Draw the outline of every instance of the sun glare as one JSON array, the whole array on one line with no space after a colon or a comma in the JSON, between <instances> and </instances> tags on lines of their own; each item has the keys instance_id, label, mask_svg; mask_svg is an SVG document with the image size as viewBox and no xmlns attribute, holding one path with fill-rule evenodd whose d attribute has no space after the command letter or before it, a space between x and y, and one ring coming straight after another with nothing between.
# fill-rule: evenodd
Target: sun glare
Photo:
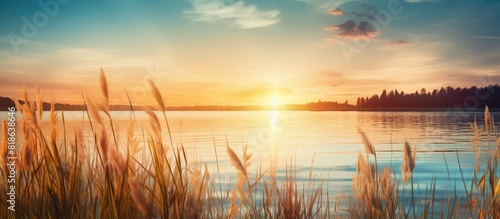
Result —
<instances>
[{"instance_id":1,"label":"sun glare","mask_svg":"<svg viewBox=\"0 0 500 219\"><path fill-rule=\"evenodd\" d=\"M276 108L280 106L280 98L278 96L274 95L270 97L269 100L269 106L273 108Z\"/></svg>"}]
</instances>

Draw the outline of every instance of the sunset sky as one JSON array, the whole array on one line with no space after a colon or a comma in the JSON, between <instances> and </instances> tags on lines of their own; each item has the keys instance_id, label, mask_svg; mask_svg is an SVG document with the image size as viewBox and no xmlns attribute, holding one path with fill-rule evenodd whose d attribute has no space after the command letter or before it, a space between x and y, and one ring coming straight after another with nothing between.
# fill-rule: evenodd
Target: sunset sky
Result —
<instances>
[{"instance_id":1,"label":"sunset sky","mask_svg":"<svg viewBox=\"0 0 500 219\"><path fill-rule=\"evenodd\" d=\"M150 77L159 85L168 105L191 105L228 104L235 105L279 103L302 103L319 100L355 103L358 96L370 96L385 89L413 92L424 87L430 90L444 86L483 86L500 82L500 1L442 0L372 0L368 1L334 0L264 0L252 1L174 0L129 1L107 0L53 0L23 1L9 0L0 2L0 96L20 97L21 83L33 90L38 83L47 101L54 95L59 102L82 103L81 93L90 96L99 92L99 70L102 65L107 76L111 91L112 103L126 103L124 89L129 93L134 104L152 104L147 83Z\"/></svg>"}]
</instances>

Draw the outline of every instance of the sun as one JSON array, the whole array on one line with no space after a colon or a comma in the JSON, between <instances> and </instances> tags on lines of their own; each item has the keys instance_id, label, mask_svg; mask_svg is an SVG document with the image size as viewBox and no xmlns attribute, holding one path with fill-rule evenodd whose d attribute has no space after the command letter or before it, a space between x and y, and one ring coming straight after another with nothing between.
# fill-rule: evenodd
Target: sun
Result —
<instances>
[{"instance_id":1,"label":"sun","mask_svg":"<svg viewBox=\"0 0 500 219\"><path fill-rule=\"evenodd\" d=\"M268 105L272 108L274 109L278 108L281 104L280 97L277 95L271 95L269 98Z\"/></svg>"}]
</instances>

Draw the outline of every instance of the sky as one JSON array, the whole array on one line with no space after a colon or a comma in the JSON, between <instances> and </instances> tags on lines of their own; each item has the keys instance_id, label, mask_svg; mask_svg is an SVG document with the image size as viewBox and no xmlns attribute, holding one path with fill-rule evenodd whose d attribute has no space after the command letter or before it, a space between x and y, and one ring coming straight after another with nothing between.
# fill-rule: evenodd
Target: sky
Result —
<instances>
[{"instance_id":1,"label":"sky","mask_svg":"<svg viewBox=\"0 0 500 219\"><path fill-rule=\"evenodd\" d=\"M46 101L53 95L58 102L83 104L82 95L93 98L99 96L99 69L103 67L108 80L113 104L127 103L126 91L135 105L153 104L148 80L152 79L158 85L167 105L173 106L190 105L233 105L303 103L320 100L356 103L356 98L381 93L383 89L411 92L425 88L429 90L447 86L459 87L484 86L500 82L500 1L440 0L257 0L253 1L221 0L131 0L127 1L111 0L6 0L0 2L0 96L20 98L22 84L33 92L38 85Z\"/></svg>"}]
</instances>

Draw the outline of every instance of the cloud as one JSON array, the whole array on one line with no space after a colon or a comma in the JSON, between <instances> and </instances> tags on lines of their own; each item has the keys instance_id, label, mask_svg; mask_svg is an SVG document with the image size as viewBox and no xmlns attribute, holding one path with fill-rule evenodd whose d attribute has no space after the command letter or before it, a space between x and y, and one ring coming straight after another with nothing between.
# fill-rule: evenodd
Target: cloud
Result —
<instances>
[{"instance_id":1,"label":"cloud","mask_svg":"<svg viewBox=\"0 0 500 219\"><path fill-rule=\"evenodd\" d=\"M500 39L500 36L474 36L474 38L483 39L488 39L495 40Z\"/></svg>"},{"instance_id":2,"label":"cloud","mask_svg":"<svg viewBox=\"0 0 500 219\"><path fill-rule=\"evenodd\" d=\"M322 29L325 31L336 31L333 36L326 38L325 41L328 44L333 44L338 42L342 40L367 40L376 41L375 37L381 34L381 26L374 15L378 13L377 7L365 4L362 4L357 10L351 13L345 13L342 9L338 8L328 11L329 14L334 16L342 14L350 17L350 19L340 24L327 26Z\"/></svg>"},{"instance_id":3,"label":"cloud","mask_svg":"<svg viewBox=\"0 0 500 219\"><path fill-rule=\"evenodd\" d=\"M281 21L278 17L280 11L276 10L262 10L253 5L248 4L243 1L234 2L230 1L204 0L190 0L193 7L191 10L184 11L188 18L194 21L212 23L220 21L229 23L243 29L248 29L271 26Z\"/></svg>"},{"instance_id":4,"label":"cloud","mask_svg":"<svg viewBox=\"0 0 500 219\"><path fill-rule=\"evenodd\" d=\"M323 30L328 31L338 30L340 29L336 26L338 25L333 25L331 26L327 26L323 28Z\"/></svg>"},{"instance_id":5,"label":"cloud","mask_svg":"<svg viewBox=\"0 0 500 219\"><path fill-rule=\"evenodd\" d=\"M338 8L334 8L336 9L332 9L327 12L328 14L336 16L340 15L344 15L345 13L344 11Z\"/></svg>"},{"instance_id":6,"label":"cloud","mask_svg":"<svg viewBox=\"0 0 500 219\"><path fill-rule=\"evenodd\" d=\"M373 38L379 35L381 33L380 32L376 30L372 24L366 21L357 22L353 20L349 20L339 25L328 26L323 29L326 31L331 31L335 30L339 31L339 32L335 34L335 36L346 39L354 40L369 39Z\"/></svg>"},{"instance_id":7,"label":"cloud","mask_svg":"<svg viewBox=\"0 0 500 219\"><path fill-rule=\"evenodd\" d=\"M405 0L405 2L410 3L415 3L430 2L438 2L441 0Z\"/></svg>"},{"instance_id":8,"label":"cloud","mask_svg":"<svg viewBox=\"0 0 500 219\"><path fill-rule=\"evenodd\" d=\"M142 86L141 82L146 76L156 80L171 72L180 73L177 62L174 63L171 51L166 49L149 53L140 52L134 50L84 47L64 45L32 39L29 46L18 53L8 49L0 52L0 94L4 96L12 96L17 97L21 83L29 87L36 85L47 92L54 92L60 102L81 103L81 91L87 95L93 94L95 90L95 81L99 73L99 67L103 67L110 83L115 83L114 87L110 87L110 93L123 94L123 87L127 88L133 98L136 88ZM152 64L166 67L165 71L150 70ZM118 97L113 102L121 102ZM184 71L182 79L187 77Z\"/></svg>"},{"instance_id":9,"label":"cloud","mask_svg":"<svg viewBox=\"0 0 500 219\"><path fill-rule=\"evenodd\" d=\"M296 0L296 1L305 3L311 5L318 10L324 12L324 11L328 11L330 9L340 7L338 6L351 2L355 2L360 1L362 0L334 0L336 1L328 0Z\"/></svg>"},{"instance_id":10,"label":"cloud","mask_svg":"<svg viewBox=\"0 0 500 219\"><path fill-rule=\"evenodd\" d=\"M411 41L405 40L398 40L394 41L388 41L387 44L393 46L407 45L412 43Z\"/></svg>"}]
</instances>

